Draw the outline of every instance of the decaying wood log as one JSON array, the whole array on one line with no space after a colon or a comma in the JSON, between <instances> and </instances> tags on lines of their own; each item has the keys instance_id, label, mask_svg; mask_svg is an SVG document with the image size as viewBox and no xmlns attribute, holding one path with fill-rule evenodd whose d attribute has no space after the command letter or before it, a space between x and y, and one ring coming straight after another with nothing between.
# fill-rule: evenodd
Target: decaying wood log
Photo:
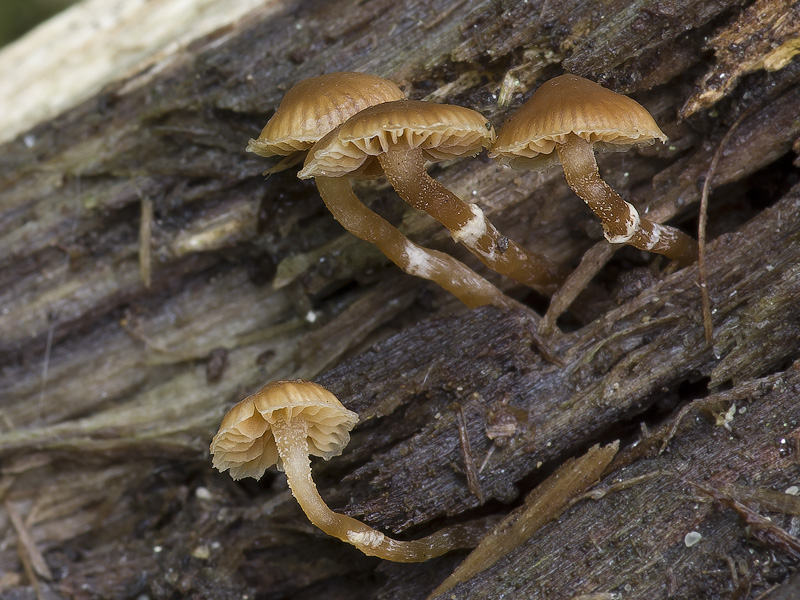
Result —
<instances>
[{"instance_id":1,"label":"decaying wood log","mask_svg":"<svg viewBox=\"0 0 800 600\"><path fill-rule=\"evenodd\" d=\"M0 500L0 590L15 597L286 598L427 598L467 554L462 552L417 565L382 564L312 529L277 474L239 483L211 470L207 445L227 407L276 377L316 378L362 418L344 455L313 466L323 497L335 508L409 539L467 518L497 522L568 458L619 438L622 450L597 487L492 566L447 591L442 598L630 598L777 597L797 584L800 469L800 185L792 152L800 147L799 3L779 0L548 2L336 0L325 4L290 0L263 4L217 30L147 55L147 67L126 69L66 111L34 125L0 147ZM603 177L642 210L692 233L703 181L720 140L739 117L710 183L708 279L715 343L705 345L696 265L676 272L633 248L608 249L599 225L555 169L539 174L501 168L484 157L438 167L431 173L461 196L478 202L499 229L525 246L573 267L590 292L562 294L551 343L563 366L542 360L534 344L535 325L524 311L466 310L438 289L402 274L369 246L346 234L326 212L313 186L285 172L262 178L267 162L243 152L293 82L333 70L358 70L392 78L412 97L479 109L498 127L542 81L565 70L592 78L645 104L670 138L668 145L598 157ZM547 300L482 270L429 218L406 208L383 182L362 184L359 196L419 243L450 252L539 311Z\"/></svg>"}]
</instances>

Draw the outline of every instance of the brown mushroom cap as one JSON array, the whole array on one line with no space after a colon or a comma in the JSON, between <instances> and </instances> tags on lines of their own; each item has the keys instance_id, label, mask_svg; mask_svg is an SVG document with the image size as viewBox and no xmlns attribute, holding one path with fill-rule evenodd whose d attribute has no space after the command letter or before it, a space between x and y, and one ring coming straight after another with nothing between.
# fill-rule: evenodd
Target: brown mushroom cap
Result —
<instances>
[{"instance_id":1,"label":"brown mushroom cap","mask_svg":"<svg viewBox=\"0 0 800 600\"><path fill-rule=\"evenodd\" d=\"M405 98L404 94L393 82L373 75L354 72L338 72L300 81L287 92L275 113L263 129L258 139L250 139L247 151L263 156L285 155L307 150L324 135L345 121L351 116L369 106Z\"/></svg>"},{"instance_id":2,"label":"brown mushroom cap","mask_svg":"<svg viewBox=\"0 0 800 600\"><path fill-rule=\"evenodd\" d=\"M331 392L311 381L273 381L257 392L238 403L227 413L211 443L214 466L221 471L229 469L234 480L249 476L259 479L268 467L276 465L279 470L283 470L283 465L270 429L271 424L277 419L291 420L301 418L307 420L307 437L309 454L322 457L327 460L340 454L349 441L349 432L358 420L357 414L347 410Z\"/></svg>"},{"instance_id":3,"label":"brown mushroom cap","mask_svg":"<svg viewBox=\"0 0 800 600\"><path fill-rule=\"evenodd\" d=\"M494 128L484 117L475 111L460 106L437 104L411 100L399 100L372 106L361 111L322 139L310 150L303 168L297 177L306 178L319 176L339 177L362 172L374 161L373 157L386 151L390 145L400 142L421 150L426 160L437 161L475 155L494 141Z\"/></svg>"},{"instance_id":4,"label":"brown mushroom cap","mask_svg":"<svg viewBox=\"0 0 800 600\"><path fill-rule=\"evenodd\" d=\"M604 150L624 150L634 145L650 144L656 139L663 141L667 139L647 110L635 101L578 76L566 74L545 82L502 128L489 156L514 167L545 168L558 162L558 155L553 152L556 143L564 143L569 134L574 134Z\"/></svg>"}]
</instances>

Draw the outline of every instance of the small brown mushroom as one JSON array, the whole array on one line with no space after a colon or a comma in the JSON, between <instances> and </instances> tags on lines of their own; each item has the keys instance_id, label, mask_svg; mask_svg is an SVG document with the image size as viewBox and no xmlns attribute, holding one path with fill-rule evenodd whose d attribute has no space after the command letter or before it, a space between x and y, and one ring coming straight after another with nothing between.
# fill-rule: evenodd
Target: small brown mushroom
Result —
<instances>
[{"instance_id":1,"label":"small brown mushroom","mask_svg":"<svg viewBox=\"0 0 800 600\"><path fill-rule=\"evenodd\" d=\"M311 381L274 381L237 404L226 414L210 446L214 466L221 471L229 470L233 478L253 477L259 480L269 466L275 465L286 474L288 485L303 511L311 522L325 533L355 546L365 554L397 562L421 562L455 549L474 546L477 541L475 533L466 527L449 527L416 541L401 541L395 540L355 519L332 511L320 496L311 476L309 455L320 456L327 460L340 454L349 441L349 432L358 420L358 416L345 408L331 392Z\"/></svg>"},{"instance_id":2,"label":"small brown mushroom","mask_svg":"<svg viewBox=\"0 0 800 600\"><path fill-rule=\"evenodd\" d=\"M527 251L498 232L478 206L465 202L427 173L424 163L475 155L494 141L493 126L480 114L464 107L409 100L399 100L370 107L356 114L314 146L309 152L299 177L334 178L345 177L373 171L377 162L398 194L412 206L428 213L449 229L454 240L462 243L488 267L521 283L549 295L555 291L566 273L548 258Z\"/></svg>"},{"instance_id":3,"label":"small brown mushroom","mask_svg":"<svg viewBox=\"0 0 800 600\"><path fill-rule=\"evenodd\" d=\"M285 156L287 157L266 173L274 173L291 167L302 162L308 149L327 133L361 110L373 105L406 98L404 94L393 82L374 75L355 72L337 72L303 80L294 85L285 95L275 113L262 130L257 139L250 139L246 150L264 157Z\"/></svg>"},{"instance_id":4,"label":"small brown mushroom","mask_svg":"<svg viewBox=\"0 0 800 600\"><path fill-rule=\"evenodd\" d=\"M299 82L287 92L280 105L257 139L250 141L247 150L263 156L288 155L286 159L266 172L270 173L288 168L299 162L311 146L350 117L367 107L405 97L393 82L372 75L345 72L325 75ZM362 204L352 191L349 182L336 180L325 181L321 176L316 182L324 202L336 220L353 235L376 245L386 256L407 273L433 281L449 291L471 308L491 304L501 307L509 308L519 306L493 285L459 261L445 253L423 248L409 240L391 224ZM373 168L372 172L360 173L362 177L381 175L379 168Z\"/></svg>"},{"instance_id":5,"label":"small brown mushroom","mask_svg":"<svg viewBox=\"0 0 800 600\"><path fill-rule=\"evenodd\" d=\"M651 144L657 139L664 141L666 137L646 110L635 101L578 76L566 74L547 81L533 95L503 126L490 152L490 156L514 167L544 169L560 161L570 187L595 213L602 221L606 239L611 243L622 243L663 255L687 265L697 260L697 243L678 229L654 223L639 214L635 207L625 201L600 177L594 153L594 146L607 150L625 150L633 146Z\"/></svg>"}]
</instances>

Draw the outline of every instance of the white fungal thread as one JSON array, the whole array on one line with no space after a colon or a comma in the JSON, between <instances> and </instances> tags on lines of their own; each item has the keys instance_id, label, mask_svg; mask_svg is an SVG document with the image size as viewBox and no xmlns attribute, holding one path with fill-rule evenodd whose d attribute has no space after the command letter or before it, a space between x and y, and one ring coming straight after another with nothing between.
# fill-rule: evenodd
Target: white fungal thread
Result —
<instances>
[{"instance_id":1,"label":"white fungal thread","mask_svg":"<svg viewBox=\"0 0 800 600\"><path fill-rule=\"evenodd\" d=\"M384 543L385 535L377 531L347 531L347 540L353 545L370 547L371 548L378 548Z\"/></svg>"},{"instance_id":2,"label":"white fungal thread","mask_svg":"<svg viewBox=\"0 0 800 600\"><path fill-rule=\"evenodd\" d=\"M404 249L407 260L406 271L410 274L423 278L430 278L432 272L432 268L430 262L431 257L425 250L418 247L411 243L407 243Z\"/></svg>"},{"instance_id":3,"label":"white fungal thread","mask_svg":"<svg viewBox=\"0 0 800 600\"><path fill-rule=\"evenodd\" d=\"M475 247L479 239L486 233L487 229L486 220L483 212L477 205L471 204L469 205L473 215L461 228L452 232L452 239L456 242L460 242L469 247Z\"/></svg>"},{"instance_id":4,"label":"white fungal thread","mask_svg":"<svg viewBox=\"0 0 800 600\"><path fill-rule=\"evenodd\" d=\"M631 204L626 202L629 211L626 221L626 233L621 235L610 235L606 230L604 233L606 238L609 243L614 243L619 244L628 242L639 229L641 220L637 209Z\"/></svg>"}]
</instances>

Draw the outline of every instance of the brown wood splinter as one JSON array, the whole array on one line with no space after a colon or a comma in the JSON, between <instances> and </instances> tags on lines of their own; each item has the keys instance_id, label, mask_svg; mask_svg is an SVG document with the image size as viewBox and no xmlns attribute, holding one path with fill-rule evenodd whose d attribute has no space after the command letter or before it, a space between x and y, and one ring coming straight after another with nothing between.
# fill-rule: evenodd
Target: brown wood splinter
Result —
<instances>
[{"instance_id":1,"label":"brown wood splinter","mask_svg":"<svg viewBox=\"0 0 800 600\"><path fill-rule=\"evenodd\" d=\"M546 81L509 120L501 130L489 156L515 167L544 169L561 162L569 186L601 219L606 239L611 243L628 244L640 249L664 255L685 266L697 260L697 242L676 228L655 223L640 215L636 208L624 200L600 177L594 152L596 144L602 149L620 151L633 146L649 144L666 138L649 113L635 101L578 76L568 74Z\"/></svg>"},{"instance_id":2,"label":"brown wood splinter","mask_svg":"<svg viewBox=\"0 0 800 600\"><path fill-rule=\"evenodd\" d=\"M410 541L395 540L355 519L332 511L321 498L311 475L309 455L320 456L327 460L340 454L349 441L349 432L358 420L358 415L346 409L332 393L313 382L296 380L271 382L255 394L246 398L231 408L224 418L210 446L214 466L221 471L229 470L234 479L249 477L260 479L267 468L273 465L285 472L292 493L310 522L327 534L353 545L367 555L397 562L421 562L456 549L473 547L477 542L476 535L469 526L451 526L418 540Z\"/></svg>"}]
</instances>

